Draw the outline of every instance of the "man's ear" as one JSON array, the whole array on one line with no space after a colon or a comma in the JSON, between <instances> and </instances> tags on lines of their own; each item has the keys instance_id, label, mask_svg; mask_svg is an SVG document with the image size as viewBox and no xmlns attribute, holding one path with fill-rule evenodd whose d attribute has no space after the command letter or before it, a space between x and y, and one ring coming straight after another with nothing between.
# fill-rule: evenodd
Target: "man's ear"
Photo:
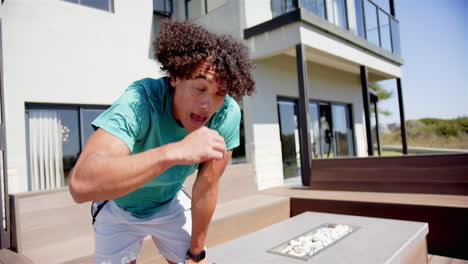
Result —
<instances>
[{"instance_id":1,"label":"man's ear","mask_svg":"<svg viewBox=\"0 0 468 264\"><path fill-rule=\"evenodd\" d=\"M172 87L176 87L177 86L179 82L179 78L172 76L170 78L170 82Z\"/></svg>"}]
</instances>

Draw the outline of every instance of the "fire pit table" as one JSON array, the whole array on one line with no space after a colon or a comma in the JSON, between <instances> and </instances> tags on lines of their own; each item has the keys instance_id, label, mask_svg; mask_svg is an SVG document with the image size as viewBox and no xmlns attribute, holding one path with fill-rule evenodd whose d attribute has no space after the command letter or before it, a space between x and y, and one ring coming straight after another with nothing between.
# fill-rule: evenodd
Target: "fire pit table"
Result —
<instances>
[{"instance_id":1,"label":"fire pit table","mask_svg":"<svg viewBox=\"0 0 468 264\"><path fill-rule=\"evenodd\" d=\"M391 264L395 263L410 264L427 263L427 251L426 236L428 232L428 223L345 215L307 212L258 231L209 249L208 254L209 258L218 264L282 264L302 264L306 263L333 264Z\"/></svg>"}]
</instances>

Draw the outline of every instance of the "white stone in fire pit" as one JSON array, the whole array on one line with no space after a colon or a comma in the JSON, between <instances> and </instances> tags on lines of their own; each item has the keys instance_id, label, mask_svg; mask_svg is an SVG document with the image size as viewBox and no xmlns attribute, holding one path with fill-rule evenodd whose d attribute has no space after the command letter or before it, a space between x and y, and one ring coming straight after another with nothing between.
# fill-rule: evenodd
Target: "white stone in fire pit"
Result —
<instances>
[{"instance_id":1,"label":"white stone in fire pit","mask_svg":"<svg viewBox=\"0 0 468 264\"><path fill-rule=\"evenodd\" d=\"M353 231L353 229L351 226L342 224L327 224L311 231L297 238L290 240L287 244L274 248L271 252L275 253L279 253L296 257L302 258L306 258L318 252Z\"/></svg>"}]
</instances>

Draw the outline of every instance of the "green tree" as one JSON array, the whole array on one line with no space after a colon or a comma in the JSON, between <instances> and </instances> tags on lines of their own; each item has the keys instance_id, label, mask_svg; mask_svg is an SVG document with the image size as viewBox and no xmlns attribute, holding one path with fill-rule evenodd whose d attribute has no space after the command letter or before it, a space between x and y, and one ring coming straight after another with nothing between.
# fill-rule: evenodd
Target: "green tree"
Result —
<instances>
[{"instance_id":1,"label":"green tree","mask_svg":"<svg viewBox=\"0 0 468 264\"><path fill-rule=\"evenodd\" d=\"M386 100L392 97L394 92L384 89L381 84L377 82L373 82L371 83L370 83L369 87L376 91L379 102ZM379 114L385 115L386 116L390 116L392 113L390 111L383 109L379 108ZM375 111L374 107L372 105L371 110L372 115Z\"/></svg>"}]
</instances>

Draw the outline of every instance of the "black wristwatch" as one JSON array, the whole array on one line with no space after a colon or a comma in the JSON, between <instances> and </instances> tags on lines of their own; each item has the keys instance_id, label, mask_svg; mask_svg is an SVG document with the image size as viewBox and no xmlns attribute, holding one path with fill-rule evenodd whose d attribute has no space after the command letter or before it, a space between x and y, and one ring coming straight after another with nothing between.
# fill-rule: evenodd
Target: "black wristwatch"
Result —
<instances>
[{"instance_id":1,"label":"black wristwatch","mask_svg":"<svg viewBox=\"0 0 468 264\"><path fill-rule=\"evenodd\" d=\"M203 250L196 254L191 253L190 250L191 249L188 249L186 254L188 258L189 258L197 262L198 262L204 259L206 255L206 254L205 250Z\"/></svg>"}]
</instances>

